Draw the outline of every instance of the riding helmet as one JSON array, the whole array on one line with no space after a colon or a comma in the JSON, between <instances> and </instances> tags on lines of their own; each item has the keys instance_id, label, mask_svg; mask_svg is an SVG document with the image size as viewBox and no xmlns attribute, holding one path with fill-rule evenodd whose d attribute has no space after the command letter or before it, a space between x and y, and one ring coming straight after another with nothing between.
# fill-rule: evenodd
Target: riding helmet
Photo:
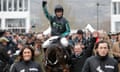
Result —
<instances>
[{"instance_id":1,"label":"riding helmet","mask_svg":"<svg viewBox=\"0 0 120 72\"><path fill-rule=\"evenodd\" d=\"M54 13L59 12L61 12L59 11L64 12L64 10L62 6L60 5L56 5L54 11L56 12Z\"/></svg>"}]
</instances>

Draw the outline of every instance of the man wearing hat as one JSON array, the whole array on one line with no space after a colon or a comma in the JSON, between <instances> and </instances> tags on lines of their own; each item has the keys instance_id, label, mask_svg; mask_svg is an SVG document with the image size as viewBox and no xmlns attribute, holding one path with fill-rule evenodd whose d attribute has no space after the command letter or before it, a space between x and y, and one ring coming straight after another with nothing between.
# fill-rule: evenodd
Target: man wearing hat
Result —
<instances>
[{"instance_id":1,"label":"man wearing hat","mask_svg":"<svg viewBox=\"0 0 120 72\"><path fill-rule=\"evenodd\" d=\"M9 63L12 64L13 62L12 54L14 53L15 49L14 48L16 47L11 46L9 42L11 41L7 39L9 38L3 37L1 37L0 40L0 47L3 47L7 53L7 56L8 54L10 58L9 59ZM8 61L8 60L7 59L7 61Z\"/></svg>"},{"instance_id":2,"label":"man wearing hat","mask_svg":"<svg viewBox=\"0 0 120 72\"><path fill-rule=\"evenodd\" d=\"M80 29L79 29L76 34L77 34L76 38L73 40L76 45L78 43L82 45L82 48L85 48L86 40L84 37L84 32Z\"/></svg>"},{"instance_id":3,"label":"man wearing hat","mask_svg":"<svg viewBox=\"0 0 120 72\"><path fill-rule=\"evenodd\" d=\"M7 52L9 49L8 43L10 41L5 37L1 37L0 40L0 47L3 47Z\"/></svg>"},{"instance_id":4,"label":"man wearing hat","mask_svg":"<svg viewBox=\"0 0 120 72\"><path fill-rule=\"evenodd\" d=\"M111 38L112 43L116 42L117 36L118 35L114 32L111 32L110 38Z\"/></svg>"},{"instance_id":5,"label":"man wearing hat","mask_svg":"<svg viewBox=\"0 0 120 72\"><path fill-rule=\"evenodd\" d=\"M9 57L7 53L6 46L7 48L7 44L9 41L7 38L3 37L1 37L0 40L0 72L6 72L4 71L5 69L4 70L5 66L9 63Z\"/></svg>"},{"instance_id":6,"label":"man wearing hat","mask_svg":"<svg viewBox=\"0 0 120 72\"><path fill-rule=\"evenodd\" d=\"M71 62L71 69L70 67L71 72L81 72L81 71L86 60L86 59L92 55L94 44L95 44L97 35L95 33L91 36L93 37L89 40L92 42L88 45L90 46L87 46L84 50L80 44L75 44L73 48L73 54L71 55L71 59L70 64Z\"/></svg>"},{"instance_id":7,"label":"man wearing hat","mask_svg":"<svg viewBox=\"0 0 120 72\"><path fill-rule=\"evenodd\" d=\"M5 37L1 37L0 40L0 42L9 42L9 40Z\"/></svg>"}]
</instances>

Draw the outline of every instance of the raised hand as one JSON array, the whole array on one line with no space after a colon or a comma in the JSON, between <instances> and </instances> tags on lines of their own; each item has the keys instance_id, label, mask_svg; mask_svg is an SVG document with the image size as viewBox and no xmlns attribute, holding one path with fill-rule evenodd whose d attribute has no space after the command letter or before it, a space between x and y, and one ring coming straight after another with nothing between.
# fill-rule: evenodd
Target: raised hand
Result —
<instances>
[{"instance_id":1,"label":"raised hand","mask_svg":"<svg viewBox=\"0 0 120 72\"><path fill-rule=\"evenodd\" d=\"M97 36L98 38L98 32L93 32L92 36L96 38Z\"/></svg>"},{"instance_id":2,"label":"raised hand","mask_svg":"<svg viewBox=\"0 0 120 72\"><path fill-rule=\"evenodd\" d=\"M42 1L42 6L45 6L47 3L47 1L45 0Z\"/></svg>"}]
</instances>

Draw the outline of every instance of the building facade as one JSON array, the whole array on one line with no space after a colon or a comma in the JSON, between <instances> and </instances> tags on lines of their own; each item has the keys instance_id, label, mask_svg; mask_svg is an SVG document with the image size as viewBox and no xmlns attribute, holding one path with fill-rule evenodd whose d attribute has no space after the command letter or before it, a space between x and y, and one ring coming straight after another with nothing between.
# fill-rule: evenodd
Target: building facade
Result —
<instances>
[{"instance_id":1,"label":"building facade","mask_svg":"<svg viewBox=\"0 0 120 72\"><path fill-rule=\"evenodd\" d=\"M30 25L30 0L0 0L0 29L4 30L8 30L12 32L17 32L21 33L25 32L29 32L31 26Z\"/></svg>"},{"instance_id":2,"label":"building facade","mask_svg":"<svg viewBox=\"0 0 120 72\"><path fill-rule=\"evenodd\" d=\"M120 0L112 0L111 3L111 32L120 32Z\"/></svg>"}]
</instances>

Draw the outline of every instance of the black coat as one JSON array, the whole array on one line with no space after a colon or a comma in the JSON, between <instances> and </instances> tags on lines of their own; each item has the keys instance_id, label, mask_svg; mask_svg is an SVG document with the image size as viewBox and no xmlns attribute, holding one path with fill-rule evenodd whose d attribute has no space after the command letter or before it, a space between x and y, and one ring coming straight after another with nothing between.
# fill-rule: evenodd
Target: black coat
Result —
<instances>
[{"instance_id":1,"label":"black coat","mask_svg":"<svg viewBox=\"0 0 120 72\"><path fill-rule=\"evenodd\" d=\"M82 72L118 72L118 64L116 60L112 58L111 58L108 56L103 59L100 58L100 56L93 56L87 59L83 68Z\"/></svg>"},{"instance_id":2,"label":"black coat","mask_svg":"<svg viewBox=\"0 0 120 72\"><path fill-rule=\"evenodd\" d=\"M10 69L10 72L42 72L42 70L39 64L33 61L26 62L22 61L19 62L14 64L13 64Z\"/></svg>"},{"instance_id":3,"label":"black coat","mask_svg":"<svg viewBox=\"0 0 120 72\"><path fill-rule=\"evenodd\" d=\"M9 57L5 48L6 47L1 44L0 45L0 72L3 72L4 67L9 63Z\"/></svg>"},{"instance_id":4,"label":"black coat","mask_svg":"<svg viewBox=\"0 0 120 72\"><path fill-rule=\"evenodd\" d=\"M71 58L71 69L70 67L71 70L69 71L74 72L81 72L81 71L86 60L86 59L92 55L94 44L96 40L96 38L91 38L91 42L90 46L87 46L89 47L84 49L86 50L82 50L84 51L80 54L81 55L77 57L73 54Z\"/></svg>"}]
</instances>

